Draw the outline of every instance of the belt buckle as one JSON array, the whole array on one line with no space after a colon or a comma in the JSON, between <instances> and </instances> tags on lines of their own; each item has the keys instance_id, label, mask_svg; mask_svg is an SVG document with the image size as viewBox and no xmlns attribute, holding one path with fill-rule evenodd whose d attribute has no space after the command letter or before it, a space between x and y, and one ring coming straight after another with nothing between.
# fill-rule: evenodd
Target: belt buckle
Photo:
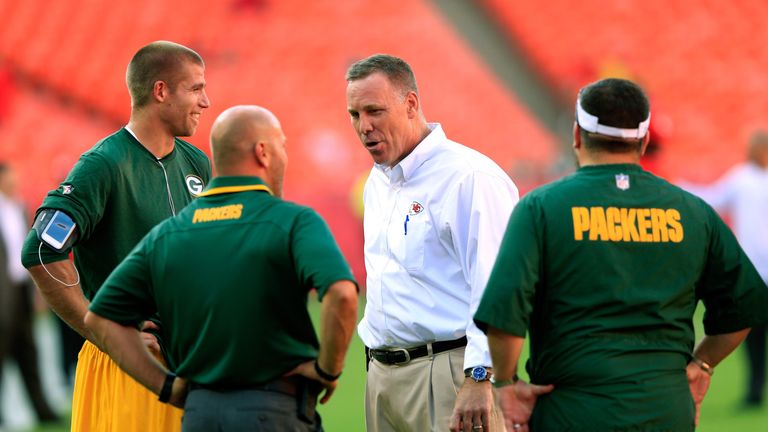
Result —
<instances>
[{"instance_id":1,"label":"belt buckle","mask_svg":"<svg viewBox=\"0 0 768 432\"><path fill-rule=\"evenodd\" d=\"M401 362L396 361L392 363L396 364L405 364L410 362L411 360L410 354L408 350L406 349L400 348L398 349L390 350L391 353L403 352L405 356L405 360Z\"/></svg>"}]
</instances>

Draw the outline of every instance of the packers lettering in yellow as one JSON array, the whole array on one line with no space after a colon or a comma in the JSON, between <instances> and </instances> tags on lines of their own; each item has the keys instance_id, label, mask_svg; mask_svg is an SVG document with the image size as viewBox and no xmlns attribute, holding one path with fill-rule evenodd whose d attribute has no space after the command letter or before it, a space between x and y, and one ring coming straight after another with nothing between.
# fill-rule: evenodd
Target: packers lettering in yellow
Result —
<instances>
[{"instance_id":1,"label":"packers lettering in yellow","mask_svg":"<svg viewBox=\"0 0 768 432\"><path fill-rule=\"evenodd\" d=\"M243 205L241 204L236 204L219 207L196 209L193 216L193 223L200 223L223 220L232 220L241 218Z\"/></svg>"},{"instance_id":2,"label":"packers lettering in yellow","mask_svg":"<svg viewBox=\"0 0 768 432\"><path fill-rule=\"evenodd\" d=\"M684 232L679 211L675 209L596 207L571 207L574 233L574 239L578 241L588 240L592 241L633 242L667 242L680 243L684 237Z\"/></svg>"}]
</instances>

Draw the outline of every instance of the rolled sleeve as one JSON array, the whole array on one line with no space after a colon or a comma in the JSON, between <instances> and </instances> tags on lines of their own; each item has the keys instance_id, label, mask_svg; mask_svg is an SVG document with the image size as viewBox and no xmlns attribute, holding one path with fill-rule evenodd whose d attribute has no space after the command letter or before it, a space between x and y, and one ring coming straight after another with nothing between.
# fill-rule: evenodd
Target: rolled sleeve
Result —
<instances>
[{"instance_id":1,"label":"rolled sleeve","mask_svg":"<svg viewBox=\"0 0 768 432\"><path fill-rule=\"evenodd\" d=\"M468 342L464 362L465 368L492 365L486 336L476 326L472 319L481 299L499 250L510 215L518 199L518 191L509 178L501 178L496 175L483 172L474 172L458 185L455 192L455 213L453 217L452 232L454 247L463 272L470 288L470 297L466 331Z\"/></svg>"},{"instance_id":2,"label":"rolled sleeve","mask_svg":"<svg viewBox=\"0 0 768 432\"><path fill-rule=\"evenodd\" d=\"M329 286L340 280L349 280L357 285L349 267L326 223L316 212L310 209L305 209L298 216L291 232L291 250L298 277L304 286L317 288L318 294L318 299L322 300Z\"/></svg>"},{"instance_id":3,"label":"rolled sleeve","mask_svg":"<svg viewBox=\"0 0 768 432\"><path fill-rule=\"evenodd\" d=\"M715 214L711 213L710 221L713 227L713 233L709 247L710 251L705 271L697 288L697 293L705 305L704 326L706 334L713 335L733 332L765 323L768 318L765 312L768 307L768 288L738 243L732 232Z\"/></svg>"}]
</instances>

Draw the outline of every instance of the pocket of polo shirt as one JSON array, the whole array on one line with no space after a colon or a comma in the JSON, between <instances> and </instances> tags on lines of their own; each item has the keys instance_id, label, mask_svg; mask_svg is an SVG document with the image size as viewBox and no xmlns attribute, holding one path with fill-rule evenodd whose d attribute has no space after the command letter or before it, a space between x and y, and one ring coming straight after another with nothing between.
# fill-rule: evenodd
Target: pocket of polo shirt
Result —
<instances>
[{"instance_id":1,"label":"pocket of polo shirt","mask_svg":"<svg viewBox=\"0 0 768 432\"><path fill-rule=\"evenodd\" d=\"M407 235L404 236L405 248L405 259L402 267L409 271L414 271L419 270L423 267L424 259L426 237L429 227L428 219L422 215L418 215L409 220Z\"/></svg>"}]
</instances>

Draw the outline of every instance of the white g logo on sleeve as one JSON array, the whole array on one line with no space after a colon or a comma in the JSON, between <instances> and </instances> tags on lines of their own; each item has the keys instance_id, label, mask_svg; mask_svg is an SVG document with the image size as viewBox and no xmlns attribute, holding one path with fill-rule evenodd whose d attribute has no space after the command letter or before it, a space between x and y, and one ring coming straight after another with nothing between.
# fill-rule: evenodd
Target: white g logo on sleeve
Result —
<instances>
[{"instance_id":1,"label":"white g logo on sleeve","mask_svg":"<svg viewBox=\"0 0 768 432\"><path fill-rule=\"evenodd\" d=\"M185 183L191 195L196 197L202 192L204 188L204 184L203 180L199 177L195 175L187 175L185 178Z\"/></svg>"}]
</instances>

